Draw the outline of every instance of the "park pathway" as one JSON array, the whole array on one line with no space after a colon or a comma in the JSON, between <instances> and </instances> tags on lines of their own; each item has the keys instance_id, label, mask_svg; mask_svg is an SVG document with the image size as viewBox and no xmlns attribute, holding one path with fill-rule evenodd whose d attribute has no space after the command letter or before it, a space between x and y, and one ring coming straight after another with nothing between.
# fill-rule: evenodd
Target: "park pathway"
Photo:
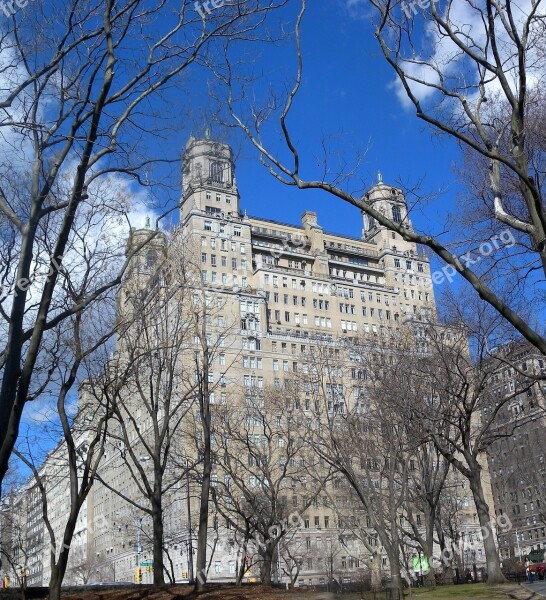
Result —
<instances>
[{"instance_id":1,"label":"park pathway","mask_svg":"<svg viewBox=\"0 0 546 600\"><path fill-rule=\"evenodd\" d=\"M539 596L546 597L546 581L539 581L532 583L526 583L521 585L526 589L533 592Z\"/></svg>"}]
</instances>

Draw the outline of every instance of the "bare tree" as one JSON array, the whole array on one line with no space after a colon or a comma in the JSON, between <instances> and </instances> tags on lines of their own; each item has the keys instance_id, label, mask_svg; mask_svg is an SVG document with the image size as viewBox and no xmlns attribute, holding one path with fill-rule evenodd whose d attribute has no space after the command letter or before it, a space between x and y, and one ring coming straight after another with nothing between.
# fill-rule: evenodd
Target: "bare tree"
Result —
<instances>
[{"instance_id":1,"label":"bare tree","mask_svg":"<svg viewBox=\"0 0 546 600\"><path fill-rule=\"evenodd\" d=\"M134 508L150 517L152 522L154 585L165 583L165 573L172 574L163 562L166 551L164 526L165 512L170 502L180 495L181 485L190 470L210 467L210 451L199 458L189 457L187 451L187 435L198 413L203 422L207 417L209 398L215 387L209 380L208 370L227 327L218 332L216 342L212 342L210 330L213 318L221 307L203 290L199 266L194 262L191 248L186 248L186 256L180 255L180 242L169 240L161 233L145 253L145 260L152 251L156 262L144 270L135 266L131 277L124 283L120 296L120 320L124 327L118 338L116 354L109 362L102 385L96 387L98 397L107 399L113 408L114 420L108 438L114 450L109 461L101 468L100 479L103 485L121 497ZM140 499L132 498L114 484L114 476L120 469L129 472L140 494ZM210 431L203 437L210 440Z\"/></svg>"},{"instance_id":2,"label":"bare tree","mask_svg":"<svg viewBox=\"0 0 546 600\"><path fill-rule=\"evenodd\" d=\"M281 566L282 573L286 575L289 579L289 589L294 588L299 576L303 563L303 559L302 557L304 552L303 545L303 541L294 542L294 535L285 535L279 543L278 551L283 564Z\"/></svg>"},{"instance_id":3,"label":"bare tree","mask_svg":"<svg viewBox=\"0 0 546 600\"><path fill-rule=\"evenodd\" d=\"M409 478L408 493L408 498L404 508L404 516L408 527L403 529L403 535L420 548L429 561L429 567L434 548L434 534L437 521L437 516L443 496L450 466L448 461L441 454L433 443L425 441L415 445L409 459L409 465L408 474ZM417 423L410 422L405 424L410 430L404 433L410 439L420 439L414 428ZM433 567L424 575L428 585L434 586L436 582Z\"/></svg>"},{"instance_id":4,"label":"bare tree","mask_svg":"<svg viewBox=\"0 0 546 600\"><path fill-rule=\"evenodd\" d=\"M97 574L101 572L103 566L94 553L88 553L86 548L81 548L71 553L71 563L67 570L65 580L65 584L70 585L87 585L92 583L96 580ZM114 580L113 572L110 579Z\"/></svg>"},{"instance_id":5,"label":"bare tree","mask_svg":"<svg viewBox=\"0 0 546 600\"><path fill-rule=\"evenodd\" d=\"M2 83L0 100L3 161L0 170L0 240L2 293L0 313L5 342L0 350L0 481L4 478L10 454L15 446L24 405L34 394L35 368L42 354L47 354L47 332L102 297L107 290L119 284L130 258L117 261L117 267L108 277L95 280L84 297L73 303L63 283L68 242L77 232L77 217L100 184L123 183L126 198L113 201L120 216L130 211L127 195L133 185L153 185L163 177L152 173L155 164L177 162L171 158L156 160L146 143L170 126L161 121L166 114L178 114L183 93L160 93L184 80L180 75L202 63L215 63L216 40L228 38L245 42L258 41L263 20L276 3L224 3L209 14L196 10L193 0L182 0L175 11L163 1L150 5L140 0L100 0L84 5L79 1L47 3L37 0L4 20L0 52ZM165 109L176 101L177 111Z\"/></svg>"},{"instance_id":6,"label":"bare tree","mask_svg":"<svg viewBox=\"0 0 546 600\"><path fill-rule=\"evenodd\" d=\"M252 539L259 556L261 582L265 585L271 585L273 571L278 572L279 545L287 535L292 535L294 529L303 523L301 516L309 507L328 479L328 468L319 470L316 457L311 447L307 445L301 435L302 417L295 404L300 392L295 381L283 392L275 388L267 389L252 387L244 388L244 400L236 407L232 406L221 413L218 436L221 440L219 463L223 463L219 471L218 484L214 491L215 500L218 511L247 540ZM290 489L292 496L290 503L288 497ZM222 472L226 476L221 480Z\"/></svg>"},{"instance_id":7,"label":"bare tree","mask_svg":"<svg viewBox=\"0 0 546 600\"><path fill-rule=\"evenodd\" d=\"M495 541L493 526L482 475L484 452L500 436L511 436L516 427L500 432L495 427L504 405L530 385L526 382L505 397L499 398L493 393L493 374L495 362L488 356L487 343L488 328L491 324L483 312L478 314L472 326L459 323L457 327L422 325L422 338L406 338L405 344L398 347L399 356L404 358L398 368L399 380L405 383L401 387L398 380L385 387L385 392L394 403L405 407L420 424L422 431L420 441L433 443L440 454L467 479L471 490L479 522L483 532L489 583L504 582ZM470 354L469 344L473 347L474 357Z\"/></svg>"},{"instance_id":8,"label":"bare tree","mask_svg":"<svg viewBox=\"0 0 546 600\"><path fill-rule=\"evenodd\" d=\"M360 355L351 350L349 355L351 360L347 363L346 348L341 351L333 343L315 343L313 351L309 354L305 378L313 393L317 422L314 428L312 440L313 448L325 462L338 472L344 475L362 505L364 518L369 519L369 527L374 530L388 558L392 584L396 588L401 589L402 585L400 566L400 537L399 516L407 497L409 446L398 413L366 384L367 374ZM346 370L360 372L353 388L349 389L340 382L350 380L352 374ZM380 349L375 353L381 357ZM376 368L381 369L380 363Z\"/></svg>"},{"instance_id":9,"label":"bare tree","mask_svg":"<svg viewBox=\"0 0 546 600\"><path fill-rule=\"evenodd\" d=\"M61 354L62 358L58 363L59 385L56 407L61 422L62 432L61 442L50 454L42 466L35 464L36 455L30 439L23 441L14 452L32 473L40 493L44 525L48 535L50 568L49 598L60 599L61 587L68 565L70 550L80 511L91 489L104 452L104 443L109 420L112 416L111 408L107 403L97 402L85 386L81 388L76 416L72 417L68 401L69 395L76 381L81 363L87 363L88 374L96 371L96 361L100 361L102 353L98 351L115 330L106 326L106 333L97 339L90 332L97 333L93 326L86 326L86 318L93 322L94 312L92 308L77 313L63 323L72 325L68 331L59 331L58 351L69 343L72 348L73 357L67 358L66 352ZM59 497L66 497L68 503L60 513L60 523L58 511L52 509L52 505Z\"/></svg>"}]
</instances>

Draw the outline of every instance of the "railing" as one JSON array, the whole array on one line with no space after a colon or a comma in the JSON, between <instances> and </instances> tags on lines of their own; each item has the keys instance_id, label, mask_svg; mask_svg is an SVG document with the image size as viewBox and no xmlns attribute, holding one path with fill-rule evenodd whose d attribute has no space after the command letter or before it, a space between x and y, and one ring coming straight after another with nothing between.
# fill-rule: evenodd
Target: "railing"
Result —
<instances>
[{"instance_id":1,"label":"railing","mask_svg":"<svg viewBox=\"0 0 546 600\"><path fill-rule=\"evenodd\" d=\"M327 241L326 240L325 245L326 249L327 248L335 249L356 254L363 256L373 257L377 257L380 253L378 251L371 249L363 249L349 244Z\"/></svg>"},{"instance_id":2,"label":"railing","mask_svg":"<svg viewBox=\"0 0 546 600\"><path fill-rule=\"evenodd\" d=\"M273 245L267 242L262 242L253 240L252 245L254 250L265 250L270 251L276 253L293 253L311 258L313 258L312 254L307 250L305 250L298 246L292 244L278 245Z\"/></svg>"},{"instance_id":3,"label":"railing","mask_svg":"<svg viewBox=\"0 0 546 600\"><path fill-rule=\"evenodd\" d=\"M253 269L253 274L260 270L276 271L299 276L301 277L306 276L308 277L312 275L311 271L307 270L293 268L287 267L283 267L276 265L264 262L256 264L256 269ZM282 287L282 283L281 285L278 287Z\"/></svg>"},{"instance_id":4,"label":"railing","mask_svg":"<svg viewBox=\"0 0 546 600\"><path fill-rule=\"evenodd\" d=\"M285 239L290 241L294 238L297 238L299 240L304 240L307 244L307 236L299 233L295 235L294 234L274 229L257 226L251 226L252 233L259 235L264 235L270 237Z\"/></svg>"}]
</instances>

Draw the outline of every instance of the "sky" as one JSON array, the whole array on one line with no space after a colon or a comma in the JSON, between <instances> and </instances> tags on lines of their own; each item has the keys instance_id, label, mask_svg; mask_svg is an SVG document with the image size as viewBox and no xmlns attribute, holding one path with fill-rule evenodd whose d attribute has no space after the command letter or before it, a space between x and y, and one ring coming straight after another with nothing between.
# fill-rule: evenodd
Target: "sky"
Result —
<instances>
[{"instance_id":1,"label":"sky","mask_svg":"<svg viewBox=\"0 0 546 600\"><path fill-rule=\"evenodd\" d=\"M452 166L458 159L458 149L445 137L441 137L416 117L413 109L403 105L394 88L395 74L382 55L368 20L363 12L348 9L344 0L310 3L302 28L303 60L303 84L289 121L290 128L302 156L317 164L322 152L321 146L323 138L350 163L360 151L365 153L361 168L350 184L350 190L366 190L377 181L377 174L380 170L386 184L402 183L410 187L420 183L422 193L428 194L443 191L437 206L428 207L426 220L420 212L414 215L414 226L426 226L435 215L443 222L443 206L451 206L457 190L457 180ZM256 151L248 145L241 147L237 160L237 179L241 195L241 207L251 215L298 224L303 210L316 210L320 224L327 230L360 237L362 224L357 209L320 191L291 189L276 181L257 161ZM259 64L266 80L282 91L284 84L295 74L296 57L293 43L269 52Z\"/></svg>"}]
</instances>

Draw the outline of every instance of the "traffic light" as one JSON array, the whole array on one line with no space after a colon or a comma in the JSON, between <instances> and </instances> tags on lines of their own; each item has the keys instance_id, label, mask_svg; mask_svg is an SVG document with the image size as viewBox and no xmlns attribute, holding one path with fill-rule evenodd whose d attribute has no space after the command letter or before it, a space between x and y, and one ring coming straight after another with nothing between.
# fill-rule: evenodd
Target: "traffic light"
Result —
<instances>
[{"instance_id":1,"label":"traffic light","mask_svg":"<svg viewBox=\"0 0 546 600\"><path fill-rule=\"evenodd\" d=\"M142 569L141 567L137 567L136 570L136 581L137 583L141 583L142 579Z\"/></svg>"}]
</instances>

